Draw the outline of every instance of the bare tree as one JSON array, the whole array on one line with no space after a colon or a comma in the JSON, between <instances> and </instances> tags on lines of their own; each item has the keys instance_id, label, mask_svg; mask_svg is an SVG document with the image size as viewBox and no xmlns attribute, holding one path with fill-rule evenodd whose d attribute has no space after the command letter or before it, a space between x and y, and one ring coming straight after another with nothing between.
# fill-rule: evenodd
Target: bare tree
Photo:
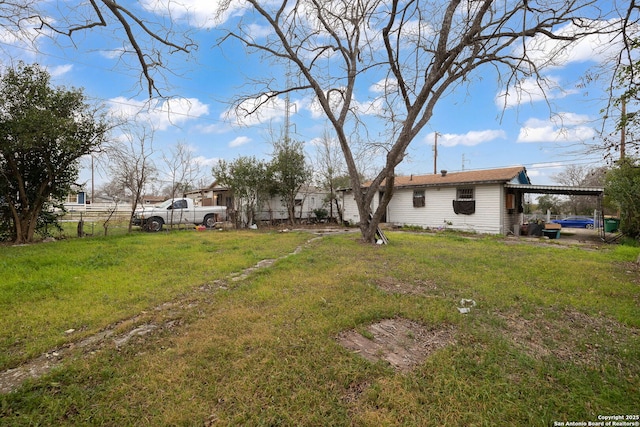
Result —
<instances>
[{"instance_id":1,"label":"bare tree","mask_svg":"<svg viewBox=\"0 0 640 427\"><path fill-rule=\"evenodd\" d=\"M203 177L198 166L195 162L192 149L185 143L179 142L169 149L170 156L163 154L163 159L166 168L165 171L170 187L170 197L178 197L182 196L184 192L193 189L198 181Z\"/></svg>"},{"instance_id":2,"label":"bare tree","mask_svg":"<svg viewBox=\"0 0 640 427\"><path fill-rule=\"evenodd\" d=\"M112 206L107 209L107 216L104 220L102 225L103 227L104 232L104 236L108 236L108 230L110 222L116 212L117 212L118 208L119 199L115 197L114 202L115 200L115 205Z\"/></svg>"},{"instance_id":3,"label":"bare tree","mask_svg":"<svg viewBox=\"0 0 640 427\"><path fill-rule=\"evenodd\" d=\"M405 156L407 147L430 120L435 106L444 95L473 78L473 71L484 65L493 65L506 87L516 86L523 78L537 78L544 89L539 59L541 42L553 40L557 48L546 50L545 55L549 63L572 42L594 31L590 25L598 14L594 1L575 0L553 1L503 1L481 0L472 2L457 0L435 3L417 1L347 0L330 1L307 0L272 2L246 0L247 5L272 32L263 38L254 37L251 29L256 22L239 20L223 40L237 39L250 50L285 63L299 73L299 83L280 87L270 78L258 82L257 91L238 101L238 113L251 114L278 96L293 92L311 92L334 129L346 163L360 218L360 228L364 242L374 242L377 227L393 194L395 169ZM350 133L367 120L367 111L355 96L357 87L377 80L379 97L369 105L377 105L379 114L388 125L386 137L375 146L384 150L384 163L365 189L356 165ZM381 190L383 194L377 209L372 210L372 202ZM572 32L553 32L563 25L572 27Z\"/></svg>"},{"instance_id":4,"label":"bare tree","mask_svg":"<svg viewBox=\"0 0 640 427\"><path fill-rule=\"evenodd\" d=\"M116 179L112 179L112 180L103 184L96 188L95 195L101 198L105 198L110 200L116 202L120 200L125 200L127 197L126 189L122 185L120 181Z\"/></svg>"},{"instance_id":5,"label":"bare tree","mask_svg":"<svg viewBox=\"0 0 640 427\"><path fill-rule=\"evenodd\" d=\"M339 223L343 223L342 213L338 201L336 192L340 187L344 187L348 185L348 179L346 183L343 178L348 177L348 173L342 152L336 138L332 138L329 129L325 129L321 137L314 141L316 148L316 154L313 160L315 179L322 188L329 192L325 201L329 203L329 217L331 221L337 216Z\"/></svg>"},{"instance_id":6,"label":"bare tree","mask_svg":"<svg viewBox=\"0 0 640 427\"><path fill-rule=\"evenodd\" d=\"M182 197L185 192L193 188L199 172L197 166L194 162L193 151L189 148L187 144L179 142L174 146L170 148L170 157L163 153L163 160L165 164L165 173L168 178L170 191L169 198ZM173 219L174 212L172 209L171 215ZM174 221L172 219L171 224L172 229Z\"/></svg>"},{"instance_id":7,"label":"bare tree","mask_svg":"<svg viewBox=\"0 0 640 427\"><path fill-rule=\"evenodd\" d=\"M82 32L102 29L114 43L114 51L119 51L121 55L119 64L133 64L142 74L140 84L145 87L149 97L162 94L158 80L164 80L169 72L168 59L174 53L190 54L197 47L185 27L171 17L168 3L165 11L159 1L154 6L155 19L151 20L144 16L146 12L139 8L138 2L118 2L114 0L101 0L53 2L31 0L0 1L0 27L8 31L15 40L30 44L37 49L37 39L41 37L49 37L60 43L66 38L71 44L70 48L76 48L75 38ZM174 67L170 73L175 74L178 67Z\"/></svg>"},{"instance_id":8,"label":"bare tree","mask_svg":"<svg viewBox=\"0 0 640 427\"><path fill-rule=\"evenodd\" d=\"M275 194L281 197L283 203L287 208L289 224L293 225L295 221L295 216L296 198L303 185L308 183L311 176L311 172L306 163L304 152L304 144L300 141L295 141L283 136L283 139L272 144L274 150L272 159L268 165L269 175L272 180L272 189Z\"/></svg>"},{"instance_id":9,"label":"bare tree","mask_svg":"<svg viewBox=\"0 0 640 427\"><path fill-rule=\"evenodd\" d=\"M552 176L553 180L565 186L582 187L603 187L606 169L579 165L568 165L563 171ZM583 196L569 195L568 200L567 207L570 213L577 214L592 214L594 209L598 207L598 201L596 196Z\"/></svg>"},{"instance_id":10,"label":"bare tree","mask_svg":"<svg viewBox=\"0 0 640 427\"><path fill-rule=\"evenodd\" d=\"M122 138L111 142L105 150L108 161L107 167L112 175L112 182L130 193L131 201L131 212L128 231L132 231L132 221L136 208L141 201L144 189L158 174L152 158L153 152L153 132L143 127L138 127L122 134Z\"/></svg>"},{"instance_id":11,"label":"bare tree","mask_svg":"<svg viewBox=\"0 0 640 427\"><path fill-rule=\"evenodd\" d=\"M602 126L600 130L600 138L592 143L586 143L586 152L602 154L609 165L629 155L636 158L640 152L640 133L638 129L640 125L640 117L638 113L640 106L640 36L637 31L640 23L640 5L637 0L619 1L614 0L610 6L619 14L619 30L616 34L616 43L612 43L611 57L600 66L585 75L583 86L602 84L606 85L607 99L602 101L605 105L602 111Z\"/></svg>"}]
</instances>

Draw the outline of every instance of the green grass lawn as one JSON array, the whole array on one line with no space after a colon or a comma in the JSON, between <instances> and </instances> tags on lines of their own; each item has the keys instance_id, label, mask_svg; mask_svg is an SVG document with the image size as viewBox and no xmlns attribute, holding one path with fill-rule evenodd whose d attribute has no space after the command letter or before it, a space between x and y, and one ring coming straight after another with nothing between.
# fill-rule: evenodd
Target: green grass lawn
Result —
<instances>
[{"instance_id":1,"label":"green grass lawn","mask_svg":"<svg viewBox=\"0 0 640 427\"><path fill-rule=\"evenodd\" d=\"M87 239L71 239L56 242L13 247L0 246L0 270L2 274L0 287L0 369L6 369L64 343L96 332L109 324L134 315L171 299L198 286L224 277L233 272L252 266L262 259L278 257L290 252L310 237L306 234L242 233L180 231L176 232L153 234L143 233ZM78 331L72 338L63 332L71 329Z\"/></svg>"},{"instance_id":2,"label":"green grass lawn","mask_svg":"<svg viewBox=\"0 0 640 427\"><path fill-rule=\"evenodd\" d=\"M598 421L598 415L636 415L640 410L640 276L635 262L640 248L613 246L592 250L556 245L513 244L500 239L388 232L389 246L362 245L355 234L325 237L307 244L299 253L283 258L312 236L304 233L197 232L192 231L73 240L21 247L0 247L0 267L4 277L0 286L0 352L3 369L10 368L45 351L140 313L146 323L177 325L135 338L124 346L107 345L89 355L80 351L46 376L28 382L16 391L0 396L0 418L5 425L270 425L546 426L565 421ZM397 371L385 362L370 362L339 345L337 335L351 329L361 331L378 320L402 317L420 323L427 330L446 327L454 331L455 340L409 371ZM281 258L273 266L255 271L245 280L233 281L228 276L267 258ZM468 315L457 312L461 298L477 301ZM173 301L180 302L174 310L154 311L154 307Z\"/></svg>"}]
</instances>

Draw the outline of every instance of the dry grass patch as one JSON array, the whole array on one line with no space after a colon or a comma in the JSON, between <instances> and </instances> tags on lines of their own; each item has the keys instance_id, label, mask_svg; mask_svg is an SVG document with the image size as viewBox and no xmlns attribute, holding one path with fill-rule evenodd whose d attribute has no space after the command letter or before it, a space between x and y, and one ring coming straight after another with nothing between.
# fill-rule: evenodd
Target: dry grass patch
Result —
<instances>
[{"instance_id":1,"label":"dry grass patch","mask_svg":"<svg viewBox=\"0 0 640 427\"><path fill-rule=\"evenodd\" d=\"M391 277L382 277L375 279L374 284L380 289L388 293L408 295L426 296L434 292L438 291L438 286L434 280L426 279L421 280L411 283Z\"/></svg>"},{"instance_id":2,"label":"dry grass patch","mask_svg":"<svg viewBox=\"0 0 640 427\"><path fill-rule=\"evenodd\" d=\"M551 356L566 362L570 362L592 367L597 367L608 361L608 348L612 349L618 347L629 340L632 336L638 337L640 333L635 329L627 327L613 320L602 317L595 317L573 310L566 310L556 315L551 316L540 308L526 317L513 313L501 313L497 316L504 321L508 336L528 354L538 360Z\"/></svg>"},{"instance_id":3,"label":"dry grass patch","mask_svg":"<svg viewBox=\"0 0 640 427\"><path fill-rule=\"evenodd\" d=\"M411 320L400 318L385 319L371 325L366 328L365 336L355 330L343 331L338 337L338 342L344 347L373 362L386 361L398 371L408 371L428 358L431 353L454 342L454 328L450 326L431 328Z\"/></svg>"}]
</instances>

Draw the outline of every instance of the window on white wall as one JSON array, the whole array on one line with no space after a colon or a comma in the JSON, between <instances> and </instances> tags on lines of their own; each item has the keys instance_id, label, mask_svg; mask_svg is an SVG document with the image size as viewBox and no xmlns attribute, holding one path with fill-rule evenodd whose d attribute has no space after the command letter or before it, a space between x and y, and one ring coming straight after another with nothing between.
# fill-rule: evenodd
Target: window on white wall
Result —
<instances>
[{"instance_id":1,"label":"window on white wall","mask_svg":"<svg viewBox=\"0 0 640 427\"><path fill-rule=\"evenodd\" d=\"M457 200L474 200L474 189L472 188L457 188Z\"/></svg>"},{"instance_id":2,"label":"window on white wall","mask_svg":"<svg viewBox=\"0 0 640 427\"><path fill-rule=\"evenodd\" d=\"M425 205L425 191L423 190L414 190L413 195L413 207L424 207Z\"/></svg>"},{"instance_id":3,"label":"window on white wall","mask_svg":"<svg viewBox=\"0 0 640 427\"><path fill-rule=\"evenodd\" d=\"M471 215L475 213L475 208L474 187L461 187L456 189L456 198L453 202L454 213L458 214Z\"/></svg>"}]
</instances>

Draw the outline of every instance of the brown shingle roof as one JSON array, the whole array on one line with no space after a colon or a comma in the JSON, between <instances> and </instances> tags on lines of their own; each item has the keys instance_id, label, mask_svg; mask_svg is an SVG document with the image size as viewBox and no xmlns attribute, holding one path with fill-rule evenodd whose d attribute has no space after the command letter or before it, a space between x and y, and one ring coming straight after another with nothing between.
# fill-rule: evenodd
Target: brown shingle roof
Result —
<instances>
[{"instance_id":1,"label":"brown shingle roof","mask_svg":"<svg viewBox=\"0 0 640 427\"><path fill-rule=\"evenodd\" d=\"M457 172L450 172L443 176L441 173L437 174L423 175L399 176L395 177L395 187L424 186L452 185L461 184L485 183L498 182L509 182L515 178L521 173L526 173L526 169L522 166L484 170L477 170ZM363 186L368 187L371 182L367 182Z\"/></svg>"}]
</instances>

